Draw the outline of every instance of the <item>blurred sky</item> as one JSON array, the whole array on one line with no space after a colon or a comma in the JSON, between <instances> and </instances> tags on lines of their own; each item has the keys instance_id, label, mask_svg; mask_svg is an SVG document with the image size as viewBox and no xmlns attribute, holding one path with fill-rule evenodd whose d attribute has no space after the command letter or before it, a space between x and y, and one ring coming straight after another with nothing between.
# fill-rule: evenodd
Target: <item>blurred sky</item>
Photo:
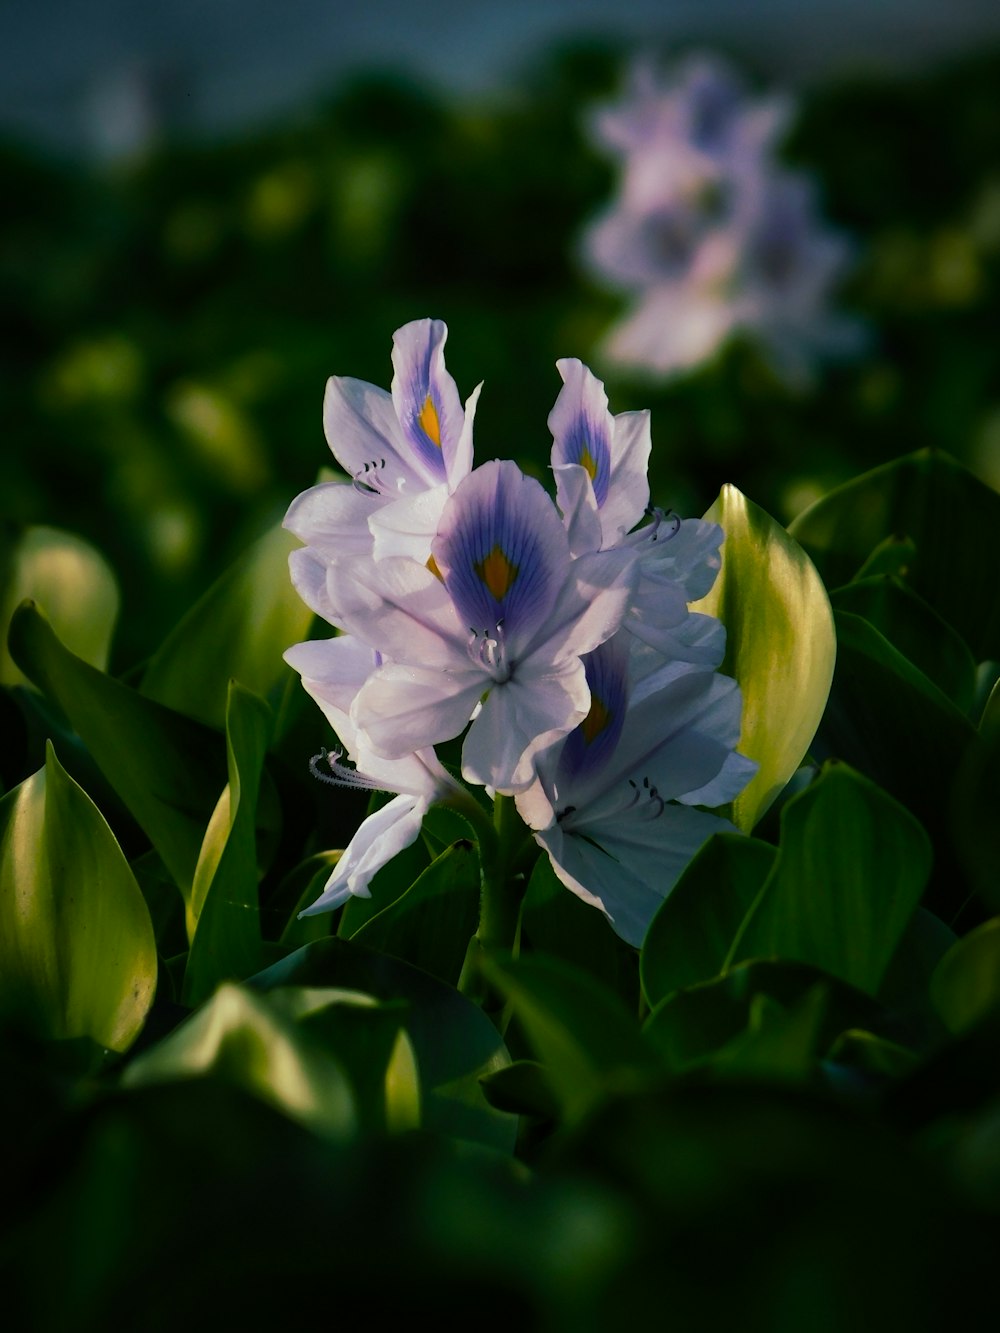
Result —
<instances>
[{"instance_id":1,"label":"blurred sky","mask_svg":"<svg viewBox=\"0 0 1000 1333\"><path fill-rule=\"evenodd\" d=\"M746 55L770 76L797 84L836 69L910 67L1000 36L999 0L426 0L130 0L0 0L0 129L69 152L113 156L140 146L159 129L222 132L286 109L330 88L341 75L362 68L396 69L460 94L498 91L537 52L553 41L583 35L683 43L721 43Z\"/></svg>"}]
</instances>

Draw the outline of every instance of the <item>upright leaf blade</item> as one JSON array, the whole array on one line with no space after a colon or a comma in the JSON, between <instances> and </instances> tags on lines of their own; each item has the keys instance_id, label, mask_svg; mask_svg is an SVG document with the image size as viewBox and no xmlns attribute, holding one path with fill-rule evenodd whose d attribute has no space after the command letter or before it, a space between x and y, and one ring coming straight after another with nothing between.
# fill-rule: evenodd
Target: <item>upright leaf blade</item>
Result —
<instances>
[{"instance_id":1,"label":"upright leaf blade","mask_svg":"<svg viewBox=\"0 0 1000 1333\"><path fill-rule=\"evenodd\" d=\"M313 617L292 586L288 569L288 554L300 543L282 528L274 528L244 553L207 591L170 634L148 663L140 688L143 695L209 725L221 728L225 723L228 681L233 677L260 696L275 703L274 694L291 674L281 656L286 647L305 638Z\"/></svg>"},{"instance_id":2,"label":"upright leaf blade","mask_svg":"<svg viewBox=\"0 0 1000 1333\"><path fill-rule=\"evenodd\" d=\"M741 926L772 869L777 855L776 849L768 843L731 834L715 834L698 852L654 917L642 947L641 970L643 990L651 1007L674 991L709 980L721 973Z\"/></svg>"},{"instance_id":3,"label":"upright leaf blade","mask_svg":"<svg viewBox=\"0 0 1000 1333\"><path fill-rule=\"evenodd\" d=\"M789 802L782 812L780 854L734 947L731 961L773 957L809 963L873 995L920 900L931 868L931 844L917 820L888 794L845 765L829 765L809 788Z\"/></svg>"},{"instance_id":4,"label":"upright leaf blade","mask_svg":"<svg viewBox=\"0 0 1000 1333\"><path fill-rule=\"evenodd\" d=\"M896 534L913 540L912 560L907 561L907 579L915 590L958 630L978 660L1000 659L1000 582L996 577L995 534L1000 528L1000 496L943 451L924 450L876 468L838 488L799 515L788 529L813 557L831 588L849 581L879 544Z\"/></svg>"},{"instance_id":5,"label":"upright leaf blade","mask_svg":"<svg viewBox=\"0 0 1000 1333\"><path fill-rule=\"evenodd\" d=\"M141 893L110 828L84 791L63 770L50 743L44 767L0 801L0 952L4 961L0 976L0 992L11 1004L27 1004L46 1035L58 1038L86 1037L109 1049L124 1051L138 1034L153 998L157 975L156 948L151 920Z\"/></svg>"},{"instance_id":6,"label":"upright leaf blade","mask_svg":"<svg viewBox=\"0 0 1000 1333\"><path fill-rule=\"evenodd\" d=\"M744 831L750 831L796 770L807 751L822 717L833 675L836 647L832 615L826 591L808 556L780 525L732 486L727 484L704 517L723 526L722 568L710 593L692 608L721 618L727 630L727 651L722 670L738 679L743 695L743 726L739 750L760 765L757 774L732 804L733 821Z\"/></svg>"},{"instance_id":7,"label":"upright leaf blade","mask_svg":"<svg viewBox=\"0 0 1000 1333\"><path fill-rule=\"evenodd\" d=\"M227 745L229 781L207 831L195 875L188 905L188 924L192 942L184 984L185 1001L193 1006L208 996L220 980L245 978L258 969L260 962L260 931L257 889L258 871L255 834L257 798L271 727L271 712L265 703L233 681L228 690L227 723Z\"/></svg>"},{"instance_id":8,"label":"upright leaf blade","mask_svg":"<svg viewBox=\"0 0 1000 1333\"><path fill-rule=\"evenodd\" d=\"M205 828L225 780L219 739L200 725L149 700L79 659L62 644L46 618L33 603L25 602L12 617L9 640L12 657L31 680L61 708L113 788L149 838L183 891L190 888Z\"/></svg>"}]
</instances>

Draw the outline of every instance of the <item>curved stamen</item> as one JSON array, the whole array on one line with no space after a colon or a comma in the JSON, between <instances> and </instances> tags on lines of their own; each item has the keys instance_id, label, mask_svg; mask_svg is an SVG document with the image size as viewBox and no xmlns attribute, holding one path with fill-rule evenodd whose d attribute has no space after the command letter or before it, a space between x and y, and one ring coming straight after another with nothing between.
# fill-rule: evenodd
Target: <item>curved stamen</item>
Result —
<instances>
[{"instance_id":1,"label":"curved stamen","mask_svg":"<svg viewBox=\"0 0 1000 1333\"><path fill-rule=\"evenodd\" d=\"M665 811L666 801L660 795L656 787L651 784L647 775L643 779L641 788L632 778L628 779L628 785L634 789L630 800L622 809L627 810L634 808L645 794L649 799L649 804L644 807L643 814L654 819L659 817Z\"/></svg>"},{"instance_id":2,"label":"curved stamen","mask_svg":"<svg viewBox=\"0 0 1000 1333\"><path fill-rule=\"evenodd\" d=\"M379 458L367 462L355 472L353 479L353 488L361 494L376 495L384 495L389 488L385 474L386 464L385 458Z\"/></svg>"},{"instance_id":3,"label":"curved stamen","mask_svg":"<svg viewBox=\"0 0 1000 1333\"><path fill-rule=\"evenodd\" d=\"M657 506L648 506L645 512L652 520L652 529L648 534L649 541L669 540L677 535L681 527L681 517L670 509L664 510ZM667 533L660 534L661 525L669 520L672 529Z\"/></svg>"},{"instance_id":4,"label":"curved stamen","mask_svg":"<svg viewBox=\"0 0 1000 1333\"><path fill-rule=\"evenodd\" d=\"M343 753L322 748L320 752L309 760L309 766L312 776L329 785L357 790L377 791L386 790L379 783L340 763ZM329 769L329 773L320 770L320 763L325 763Z\"/></svg>"}]
</instances>

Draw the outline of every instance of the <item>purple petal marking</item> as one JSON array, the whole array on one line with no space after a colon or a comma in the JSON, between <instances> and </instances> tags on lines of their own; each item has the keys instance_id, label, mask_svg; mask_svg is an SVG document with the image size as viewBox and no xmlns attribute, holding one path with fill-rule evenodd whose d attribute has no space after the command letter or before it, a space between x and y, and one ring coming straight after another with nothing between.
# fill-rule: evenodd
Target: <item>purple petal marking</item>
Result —
<instances>
[{"instance_id":1,"label":"purple petal marking","mask_svg":"<svg viewBox=\"0 0 1000 1333\"><path fill-rule=\"evenodd\" d=\"M611 442L613 422L603 384L577 359L570 358L557 361L557 368L565 383L547 420L553 436L552 465L573 464L583 466L591 479L598 508L606 501L611 477Z\"/></svg>"},{"instance_id":2,"label":"purple petal marking","mask_svg":"<svg viewBox=\"0 0 1000 1333\"><path fill-rule=\"evenodd\" d=\"M444 346L448 330L441 320L424 319L405 325L394 334L392 359L395 373L392 384L392 398L403 433L421 465L435 482L447 480L448 461L458 447L464 416L455 382L445 369Z\"/></svg>"},{"instance_id":3,"label":"purple petal marking","mask_svg":"<svg viewBox=\"0 0 1000 1333\"><path fill-rule=\"evenodd\" d=\"M494 460L473 471L460 485L446 505L432 553L462 623L475 633L501 628L504 640L510 650L526 643L545 620L567 575L570 561L568 541L552 501L538 482L523 475L514 462Z\"/></svg>"},{"instance_id":4,"label":"purple petal marking","mask_svg":"<svg viewBox=\"0 0 1000 1333\"><path fill-rule=\"evenodd\" d=\"M616 635L583 658L591 700L589 715L568 737L561 755L558 783L567 785L602 768L611 757L619 741L628 705L629 651L624 636Z\"/></svg>"}]
</instances>

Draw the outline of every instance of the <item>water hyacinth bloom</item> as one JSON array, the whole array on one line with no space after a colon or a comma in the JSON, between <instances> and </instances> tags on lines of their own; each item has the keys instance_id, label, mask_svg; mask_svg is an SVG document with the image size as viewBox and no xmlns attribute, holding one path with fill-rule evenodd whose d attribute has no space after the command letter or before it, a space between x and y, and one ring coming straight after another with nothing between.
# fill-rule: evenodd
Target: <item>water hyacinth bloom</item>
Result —
<instances>
[{"instance_id":1,"label":"water hyacinth bloom","mask_svg":"<svg viewBox=\"0 0 1000 1333\"><path fill-rule=\"evenodd\" d=\"M860 325L829 310L831 291L844 274L851 252L845 239L820 223L811 182L776 165L775 144L789 112L784 100L748 97L733 73L719 62L697 59L681 65L672 78L663 78L648 63L637 66L623 102L594 117L594 138L617 155L623 169L618 197L584 235L584 259L596 279L630 296L629 304L602 344L601 355L608 365L662 377L698 366L738 332L755 339L779 376L804 383L817 356L851 354L862 345Z\"/></svg>"},{"instance_id":2,"label":"water hyacinth bloom","mask_svg":"<svg viewBox=\"0 0 1000 1333\"><path fill-rule=\"evenodd\" d=\"M333 377L328 381L324 405L324 430L333 455L353 481L324 483L306 490L290 507L283 524L307 545L293 560L293 577L302 596L322 616L328 608L313 605L310 596L321 586L324 567L338 559L407 555L425 562L445 501L472 466L472 430L479 387L474 391L463 410L455 382L445 368L444 349L448 329L440 320L424 319L402 326L393 337L391 393L351 377Z\"/></svg>"},{"instance_id":3,"label":"water hyacinth bloom","mask_svg":"<svg viewBox=\"0 0 1000 1333\"><path fill-rule=\"evenodd\" d=\"M365 819L340 857L319 899L300 915L310 915L332 910L352 896L370 897L369 884L375 873L418 838L425 814L432 804L466 801L466 792L446 771L430 748L389 761L367 749L351 718L351 706L360 689L380 661L367 646L345 635L334 639L305 642L286 650L285 659L301 676L303 686L320 707L356 767L352 770L341 763L342 755L323 752L312 761L313 775L335 786L398 793L394 799Z\"/></svg>"},{"instance_id":4,"label":"water hyacinth bloom","mask_svg":"<svg viewBox=\"0 0 1000 1333\"><path fill-rule=\"evenodd\" d=\"M604 386L579 360L565 359L556 363L564 384L548 419L553 441L551 458L558 500L573 555L612 549L629 549L636 558L636 585L623 626L648 645L676 659L716 668L725 652L722 625L714 618L691 615L687 604L708 594L720 567L721 527L701 520L683 520L649 508L647 469L651 443L648 411L611 415Z\"/></svg>"},{"instance_id":5,"label":"water hyacinth bloom","mask_svg":"<svg viewBox=\"0 0 1000 1333\"><path fill-rule=\"evenodd\" d=\"M546 853L558 878L581 899L605 912L619 936L639 947L654 914L693 855L714 832L736 832L732 824L695 806L716 806L733 799L751 778L757 766L735 751L740 732L741 698L737 682L716 673L667 662L619 634L584 659L592 702L587 717L572 733L538 759L536 784L515 797L521 815Z\"/></svg>"},{"instance_id":6,"label":"water hyacinth bloom","mask_svg":"<svg viewBox=\"0 0 1000 1333\"><path fill-rule=\"evenodd\" d=\"M538 482L523 475L513 462L493 461L471 472L446 503L432 548L432 569L405 558L332 565L327 574L326 593L343 627L386 657L358 692L350 714L359 735L374 753L393 760L458 735L473 721L463 746L462 772L466 780L509 793L533 781L533 756L584 719L591 702L581 657L618 630L634 587L634 558L628 550L593 553L574 560L557 510Z\"/></svg>"}]
</instances>

